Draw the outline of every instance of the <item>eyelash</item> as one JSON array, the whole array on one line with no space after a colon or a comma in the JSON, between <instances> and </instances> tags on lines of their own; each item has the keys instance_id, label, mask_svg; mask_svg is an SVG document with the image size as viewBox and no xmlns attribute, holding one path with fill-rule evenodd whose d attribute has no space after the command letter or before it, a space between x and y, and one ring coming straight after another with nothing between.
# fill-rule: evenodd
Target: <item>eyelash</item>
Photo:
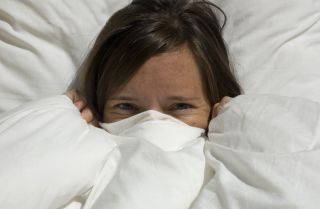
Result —
<instances>
[{"instance_id":1,"label":"eyelash","mask_svg":"<svg viewBox=\"0 0 320 209\"><path fill-rule=\"evenodd\" d=\"M121 103L116 105L113 107L122 111L138 111L139 109L138 107L130 103ZM177 111L175 110L181 111L194 108L194 106L186 103L177 103L171 106L170 106L169 110L172 111Z\"/></svg>"},{"instance_id":2,"label":"eyelash","mask_svg":"<svg viewBox=\"0 0 320 209\"><path fill-rule=\"evenodd\" d=\"M186 103L177 103L172 106L174 107L171 106L170 110L184 110L194 108L194 106ZM181 108L182 105L184 108ZM179 107L180 105L180 109Z\"/></svg>"},{"instance_id":3,"label":"eyelash","mask_svg":"<svg viewBox=\"0 0 320 209\"><path fill-rule=\"evenodd\" d=\"M115 108L126 111L138 110L138 109L135 105L128 103L122 103L115 105ZM120 107L122 106L127 106L125 107ZM130 107L130 109L127 108Z\"/></svg>"}]
</instances>

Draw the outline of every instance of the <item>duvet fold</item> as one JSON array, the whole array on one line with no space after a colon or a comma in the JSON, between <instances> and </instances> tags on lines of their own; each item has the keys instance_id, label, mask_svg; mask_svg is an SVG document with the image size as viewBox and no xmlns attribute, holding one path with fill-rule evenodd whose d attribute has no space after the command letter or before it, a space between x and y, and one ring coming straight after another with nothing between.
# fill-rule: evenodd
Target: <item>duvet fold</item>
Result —
<instances>
[{"instance_id":1,"label":"duvet fold","mask_svg":"<svg viewBox=\"0 0 320 209\"><path fill-rule=\"evenodd\" d=\"M223 108L221 113L209 123L208 139L203 135L203 130L189 126L167 115L153 111L148 111L122 121L111 124L100 124L105 130L88 125L81 117L80 113L66 96L57 96L26 104L0 116L0 203L0 208L9 209L23 208L28 209L128 209L170 208L183 209L231 208L236 209L287 209L291 208L312 209L317 208L319 203L320 181L317 177L320 172L320 104L306 99L271 95L244 95L235 98Z\"/></svg>"},{"instance_id":2,"label":"duvet fold","mask_svg":"<svg viewBox=\"0 0 320 209\"><path fill-rule=\"evenodd\" d=\"M23 106L17 108L0 116L0 185L1 189L0 194L0 208L5 209L54 209L61 208L70 204L82 206L100 174L102 168L109 167L108 175L112 176L115 172L118 159L117 147L113 140L105 136L105 131L99 129L87 124L81 117L80 113L66 96L61 95L29 103Z\"/></svg>"},{"instance_id":3,"label":"duvet fold","mask_svg":"<svg viewBox=\"0 0 320 209\"><path fill-rule=\"evenodd\" d=\"M113 209L136 208L168 208L183 209L188 208L197 196L202 186L205 166L203 129L192 127L170 116L154 111L148 111L122 121L111 124L101 124L106 130L89 125L82 119L78 110L66 96L56 96L26 104L0 116L0 166L2 170L0 174L0 208L9 209L95 209L104 208Z\"/></svg>"},{"instance_id":4,"label":"duvet fold","mask_svg":"<svg viewBox=\"0 0 320 209\"><path fill-rule=\"evenodd\" d=\"M210 125L209 138L205 146L206 163L216 172L209 182L205 185L194 204L192 209L204 209L211 208L220 209L224 208L241 209L314 209L319 207L320 181L318 177L320 170L320 104L306 99L271 95L243 95L234 99L223 109L223 113L211 121Z\"/></svg>"}]
</instances>

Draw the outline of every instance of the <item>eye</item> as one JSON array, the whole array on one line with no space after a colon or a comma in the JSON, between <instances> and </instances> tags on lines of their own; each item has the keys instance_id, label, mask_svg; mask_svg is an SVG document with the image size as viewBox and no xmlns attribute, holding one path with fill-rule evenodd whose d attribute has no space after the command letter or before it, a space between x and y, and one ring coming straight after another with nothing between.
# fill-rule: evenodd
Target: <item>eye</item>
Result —
<instances>
[{"instance_id":1,"label":"eye","mask_svg":"<svg viewBox=\"0 0 320 209\"><path fill-rule=\"evenodd\" d=\"M187 110L193 108L194 108L194 106L186 103L178 103L173 105L172 105L170 109L173 110Z\"/></svg>"},{"instance_id":2,"label":"eye","mask_svg":"<svg viewBox=\"0 0 320 209\"><path fill-rule=\"evenodd\" d=\"M115 104L114 108L122 111L135 111L139 109L133 104L127 103L121 103L116 105Z\"/></svg>"}]
</instances>

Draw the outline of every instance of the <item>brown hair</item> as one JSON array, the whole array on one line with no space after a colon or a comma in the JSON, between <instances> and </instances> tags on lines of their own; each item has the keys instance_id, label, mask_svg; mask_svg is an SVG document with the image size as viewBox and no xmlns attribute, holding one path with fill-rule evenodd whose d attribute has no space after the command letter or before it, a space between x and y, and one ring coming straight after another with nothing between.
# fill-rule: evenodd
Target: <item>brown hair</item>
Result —
<instances>
[{"instance_id":1,"label":"brown hair","mask_svg":"<svg viewBox=\"0 0 320 209\"><path fill-rule=\"evenodd\" d=\"M223 39L221 33L223 26L220 26L219 21L214 12L218 10L225 16L222 10L215 5L206 0L133 0L130 4L117 12L111 17L102 30L96 40L96 41L83 66L85 71L80 91L88 101L88 104L97 120L102 122L105 103L111 95L129 81L142 65L150 58L158 54L170 51L175 49L183 44L187 44L192 52L200 70L204 86L209 102L213 104L221 100L222 96L229 96L234 97L241 94L241 89L234 76L231 70L227 50Z\"/></svg>"}]
</instances>

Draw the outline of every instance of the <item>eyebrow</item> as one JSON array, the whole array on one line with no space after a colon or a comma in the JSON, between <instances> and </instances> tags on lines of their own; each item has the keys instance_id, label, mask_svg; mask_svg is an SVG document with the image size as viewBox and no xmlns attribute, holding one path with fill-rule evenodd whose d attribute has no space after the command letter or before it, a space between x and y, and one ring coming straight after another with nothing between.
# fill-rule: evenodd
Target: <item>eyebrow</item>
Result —
<instances>
[{"instance_id":1,"label":"eyebrow","mask_svg":"<svg viewBox=\"0 0 320 209\"><path fill-rule=\"evenodd\" d=\"M192 97L176 96L171 96L166 98L169 100L178 101L193 101L198 100L201 98L199 97ZM131 101L138 101L139 99L133 97L127 96L112 96L114 97L110 97L109 100L114 100Z\"/></svg>"},{"instance_id":2,"label":"eyebrow","mask_svg":"<svg viewBox=\"0 0 320 209\"><path fill-rule=\"evenodd\" d=\"M132 101L137 101L138 99L128 96L112 96L114 97L110 97L109 100L117 100Z\"/></svg>"},{"instance_id":3,"label":"eyebrow","mask_svg":"<svg viewBox=\"0 0 320 209\"><path fill-rule=\"evenodd\" d=\"M191 97L177 96L172 96L168 97L169 100L182 101L191 101L198 100L201 98L199 97Z\"/></svg>"}]
</instances>

